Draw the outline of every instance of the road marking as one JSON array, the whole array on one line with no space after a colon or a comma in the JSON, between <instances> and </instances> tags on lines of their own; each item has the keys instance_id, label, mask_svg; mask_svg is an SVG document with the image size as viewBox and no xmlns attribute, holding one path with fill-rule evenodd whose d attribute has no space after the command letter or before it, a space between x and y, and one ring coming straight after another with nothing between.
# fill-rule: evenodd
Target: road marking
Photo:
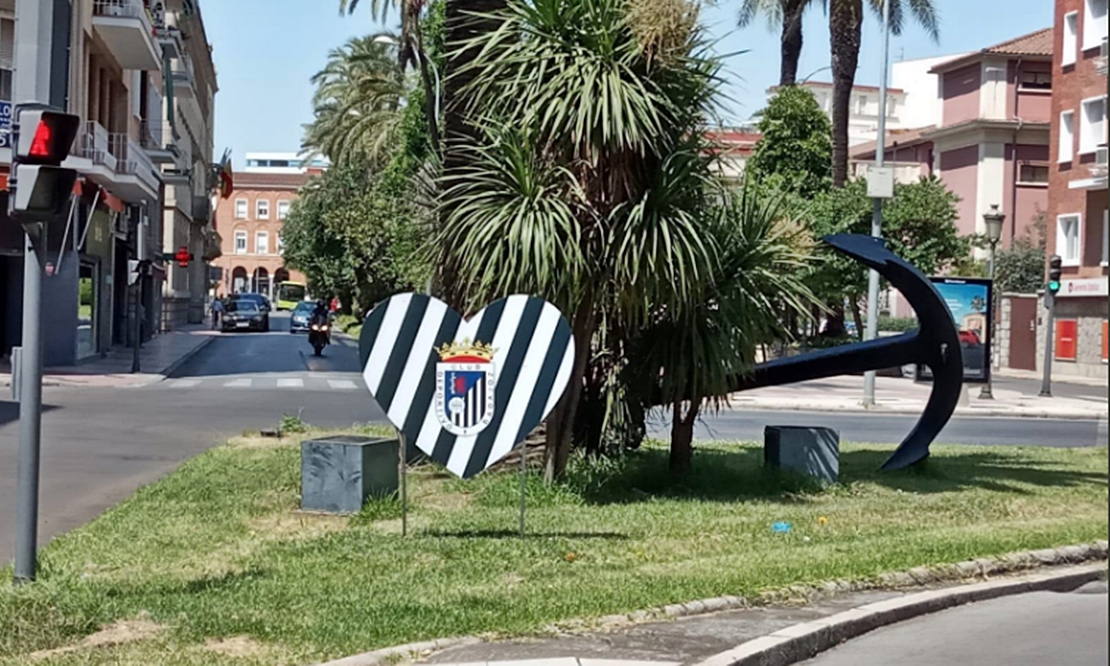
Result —
<instances>
[{"instance_id":1,"label":"road marking","mask_svg":"<svg viewBox=\"0 0 1110 666\"><path fill-rule=\"evenodd\" d=\"M252 379L248 378L243 379L236 379L228 382L224 384L224 387L233 388L247 388L251 387Z\"/></svg>"},{"instance_id":2,"label":"road marking","mask_svg":"<svg viewBox=\"0 0 1110 666\"><path fill-rule=\"evenodd\" d=\"M304 384L303 380L299 378L279 378L277 381L277 388L303 388Z\"/></svg>"},{"instance_id":3,"label":"road marking","mask_svg":"<svg viewBox=\"0 0 1110 666\"><path fill-rule=\"evenodd\" d=\"M357 386L355 382L350 380L341 380L329 379L327 381L331 389L340 390L350 390L357 389Z\"/></svg>"},{"instance_id":4,"label":"road marking","mask_svg":"<svg viewBox=\"0 0 1110 666\"><path fill-rule=\"evenodd\" d=\"M199 379L178 379L171 382L170 387L184 389L196 387L203 381Z\"/></svg>"}]
</instances>

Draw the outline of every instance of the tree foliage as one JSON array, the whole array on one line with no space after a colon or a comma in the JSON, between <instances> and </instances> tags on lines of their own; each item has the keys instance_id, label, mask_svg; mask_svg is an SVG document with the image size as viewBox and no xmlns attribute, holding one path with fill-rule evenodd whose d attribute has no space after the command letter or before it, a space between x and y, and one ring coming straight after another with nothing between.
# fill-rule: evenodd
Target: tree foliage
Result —
<instances>
[{"instance_id":1,"label":"tree foliage","mask_svg":"<svg viewBox=\"0 0 1110 666\"><path fill-rule=\"evenodd\" d=\"M782 88L769 101L760 118L758 128L762 135L745 167L746 172L759 179L776 176L784 180L788 189L809 198L829 189L831 172L831 126L828 118L816 101L812 92L798 85Z\"/></svg>"},{"instance_id":2,"label":"tree foliage","mask_svg":"<svg viewBox=\"0 0 1110 666\"><path fill-rule=\"evenodd\" d=\"M1047 220L1046 214L1041 210L1023 235L1015 239L1010 247L997 251L995 276L998 291L1028 294L1035 293L1044 287L1045 269L1045 235Z\"/></svg>"}]
</instances>

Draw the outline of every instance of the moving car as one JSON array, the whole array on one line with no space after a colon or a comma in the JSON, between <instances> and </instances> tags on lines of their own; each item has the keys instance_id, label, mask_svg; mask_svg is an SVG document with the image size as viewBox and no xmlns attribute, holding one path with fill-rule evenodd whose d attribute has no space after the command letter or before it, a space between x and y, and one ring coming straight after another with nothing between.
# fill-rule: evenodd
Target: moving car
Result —
<instances>
[{"instance_id":1,"label":"moving car","mask_svg":"<svg viewBox=\"0 0 1110 666\"><path fill-rule=\"evenodd\" d=\"M255 293L242 293L235 296L235 300L249 300L254 302L262 312L269 313L272 309L271 303L267 297L261 294Z\"/></svg>"},{"instance_id":2,"label":"moving car","mask_svg":"<svg viewBox=\"0 0 1110 666\"><path fill-rule=\"evenodd\" d=\"M301 302L307 299L307 292L305 284L299 282L285 281L278 284L276 294L277 310L292 310Z\"/></svg>"},{"instance_id":3,"label":"moving car","mask_svg":"<svg viewBox=\"0 0 1110 666\"><path fill-rule=\"evenodd\" d=\"M222 323L222 331L258 331L265 332L269 331L269 315L259 307L256 300L237 298L226 303Z\"/></svg>"},{"instance_id":4,"label":"moving car","mask_svg":"<svg viewBox=\"0 0 1110 666\"><path fill-rule=\"evenodd\" d=\"M310 319L315 307L314 303L307 301L302 301L293 308L290 329L290 333L308 332L310 328Z\"/></svg>"}]
</instances>

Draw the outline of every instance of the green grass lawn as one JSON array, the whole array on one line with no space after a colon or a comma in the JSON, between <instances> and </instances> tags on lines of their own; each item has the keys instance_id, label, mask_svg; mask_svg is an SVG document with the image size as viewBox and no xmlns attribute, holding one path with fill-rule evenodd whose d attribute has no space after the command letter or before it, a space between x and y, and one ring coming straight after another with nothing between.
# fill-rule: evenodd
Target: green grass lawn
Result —
<instances>
[{"instance_id":1,"label":"green grass lawn","mask_svg":"<svg viewBox=\"0 0 1110 666\"><path fill-rule=\"evenodd\" d=\"M925 468L888 474L876 471L892 447L844 446L841 484L824 490L794 478L761 471L761 447L749 444L700 445L691 478L678 488L668 482L665 450L652 446L605 465L576 460L565 484L549 489L530 479L527 540L517 538L518 474L488 474L464 483L427 466L411 473L410 535L401 538L398 502L378 500L350 519L298 513L299 453L293 441L240 439L199 456L84 527L58 538L43 552L40 582L16 588L0 581L0 663L51 664L300 664L421 639L478 632L525 633L557 620L602 615L722 594L747 595L792 584L864 577L920 565L1105 539L1108 531L1107 449L936 447ZM783 535L770 529L775 521L790 521L794 530Z\"/></svg>"}]
</instances>

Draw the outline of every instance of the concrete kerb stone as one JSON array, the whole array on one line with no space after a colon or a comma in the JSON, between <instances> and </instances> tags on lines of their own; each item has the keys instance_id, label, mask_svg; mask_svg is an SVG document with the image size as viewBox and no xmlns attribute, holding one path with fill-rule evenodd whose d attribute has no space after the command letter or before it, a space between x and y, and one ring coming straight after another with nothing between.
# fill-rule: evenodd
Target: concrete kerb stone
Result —
<instances>
[{"instance_id":1,"label":"concrete kerb stone","mask_svg":"<svg viewBox=\"0 0 1110 666\"><path fill-rule=\"evenodd\" d=\"M635 624L769 605L778 602L814 601L846 593L880 589L904 589L930 584L984 579L994 574L1014 573L1059 565L1107 561L1110 542L1098 541L1093 543L1006 554L1001 556L886 573L870 578L853 581L839 580L808 586L791 586L784 589L767 591L751 598L728 595L590 619L576 619L555 623L542 628L541 633L553 634L611 630ZM953 589L932 590L859 608L804 624L813 626L806 630L788 628L790 636L779 632L755 639L701 662L695 666L786 666L877 627L957 605L1035 590L1068 590L1099 577L1104 567L1089 566L1081 571L1046 573L1019 581L1005 580L982 582ZM384 663L411 658L447 648L486 642L478 636L462 636L395 646L323 663L319 666L379 666Z\"/></svg>"},{"instance_id":2,"label":"concrete kerb stone","mask_svg":"<svg viewBox=\"0 0 1110 666\"><path fill-rule=\"evenodd\" d=\"M160 377L159 381L163 380L171 375L183 365L194 357L215 340L215 336L211 335L204 335L202 341L196 346L171 363L165 368L158 373Z\"/></svg>"}]
</instances>

